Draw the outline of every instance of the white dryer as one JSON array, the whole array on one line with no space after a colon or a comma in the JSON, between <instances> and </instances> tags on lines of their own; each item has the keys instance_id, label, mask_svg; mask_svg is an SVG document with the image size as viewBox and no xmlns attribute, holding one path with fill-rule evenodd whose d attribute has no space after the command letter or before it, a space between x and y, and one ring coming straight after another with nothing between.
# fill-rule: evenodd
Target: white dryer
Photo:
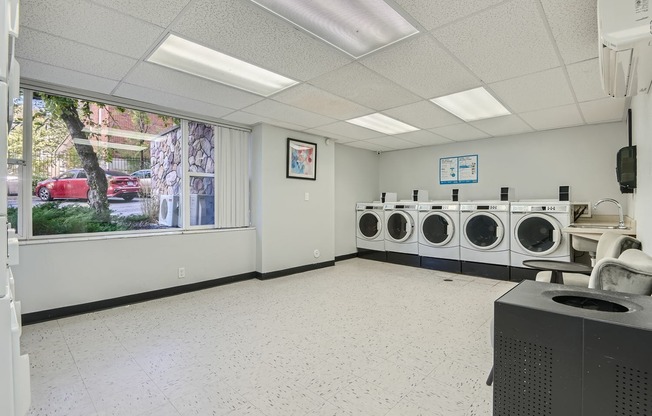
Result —
<instances>
[{"instance_id":1,"label":"white dryer","mask_svg":"<svg viewBox=\"0 0 652 416\"><path fill-rule=\"evenodd\" d=\"M459 203L450 201L431 201L426 203L420 203L418 207L419 241L419 255L421 259L421 267L460 273L460 248Z\"/></svg>"},{"instance_id":2,"label":"white dryer","mask_svg":"<svg viewBox=\"0 0 652 416\"><path fill-rule=\"evenodd\" d=\"M473 201L460 203L460 223L462 227L462 232L460 238L460 254L462 273L505 280L509 280L510 250L510 203L505 201Z\"/></svg>"},{"instance_id":3,"label":"white dryer","mask_svg":"<svg viewBox=\"0 0 652 416\"><path fill-rule=\"evenodd\" d=\"M358 249L380 251L385 251L385 225L384 204L380 202L373 202L369 203L356 203L356 210L357 217L356 226L356 243Z\"/></svg>"},{"instance_id":4,"label":"white dryer","mask_svg":"<svg viewBox=\"0 0 652 416\"><path fill-rule=\"evenodd\" d=\"M523 266L524 260L545 259L564 261L571 261L571 249L570 236L562 233L562 229L572 224L572 211L570 202L558 201L519 201L511 204L511 263L513 280L521 280L525 278L535 279L536 271Z\"/></svg>"},{"instance_id":5,"label":"white dryer","mask_svg":"<svg viewBox=\"0 0 652 416\"><path fill-rule=\"evenodd\" d=\"M385 240L385 246L388 261L401 264L416 266L420 265L418 253L419 253L418 242L418 203L413 201L398 201L400 202L385 203L385 223L386 227Z\"/></svg>"}]
</instances>

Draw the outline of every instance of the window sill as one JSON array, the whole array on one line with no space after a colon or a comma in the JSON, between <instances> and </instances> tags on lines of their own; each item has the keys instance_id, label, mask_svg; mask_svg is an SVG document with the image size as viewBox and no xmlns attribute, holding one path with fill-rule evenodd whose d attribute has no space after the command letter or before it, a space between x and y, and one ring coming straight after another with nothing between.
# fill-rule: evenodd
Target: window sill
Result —
<instances>
[{"instance_id":1,"label":"window sill","mask_svg":"<svg viewBox=\"0 0 652 416\"><path fill-rule=\"evenodd\" d=\"M145 233L137 231L117 234L105 233L98 235L88 234L84 235L60 236L45 236L35 237L31 239L19 239L19 245L35 245L42 244L65 243L88 241L110 240L135 238L156 237L170 235L184 235L235 232L242 232L256 229L251 225L250 227L219 229L201 229L152 231Z\"/></svg>"}]
</instances>

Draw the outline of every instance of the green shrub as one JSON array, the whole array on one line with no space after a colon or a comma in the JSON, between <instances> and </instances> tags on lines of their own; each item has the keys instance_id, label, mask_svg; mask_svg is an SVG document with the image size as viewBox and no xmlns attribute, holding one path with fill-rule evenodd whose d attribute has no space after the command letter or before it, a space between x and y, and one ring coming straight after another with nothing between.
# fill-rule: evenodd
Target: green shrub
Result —
<instances>
[{"instance_id":1,"label":"green shrub","mask_svg":"<svg viewBox=\"0 0 652 416\"><path fill-rule=\"evenodd\" d=\"M74 205L64 206L57 202L49 202L32 207L33 235L49 235L117 231L121 229L118 224L111 222L104 222L99 219L95 211L91 208Z\"/></svg>"},{"instance_id":2,"label":"green shrub","mask_svg":"<svg viewBox=\"0 0 652 416\"><path fill-rule=\"evenodd\" d=\"M8 221L11 225L11 228L17 229L18 223L18 209L15 207L8 207L7 210L7 215Z\"/></svg>"}]
</instances>

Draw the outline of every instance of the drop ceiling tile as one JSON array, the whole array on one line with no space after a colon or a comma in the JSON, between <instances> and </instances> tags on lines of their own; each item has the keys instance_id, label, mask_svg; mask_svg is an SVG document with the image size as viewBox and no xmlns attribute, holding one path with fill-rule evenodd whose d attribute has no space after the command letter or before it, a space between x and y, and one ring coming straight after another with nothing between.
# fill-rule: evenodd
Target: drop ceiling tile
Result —
<instances>
[{"instance_id":1,"label":"drop ceiling tile","mask_svg":"<svg viewBox=\"0 0 652 416\"><path fill-rule=\"evenodd\" d=\"M567 66L567 70L578 101L590 101L609 97L602 88L599 63L598 58L577 63Z\"/></svg>"},{"instance_id":2,"label":"drop ceiling tile","mask_svg":"<svg viewBox=\"0 0 652 416\"><path fill-rule=\"evenodd\" d=\"M130 0L113 0L109 1L89 0L92 2L121 12L140 19L144 20L162 27L167 27L191 0L140 0L136 1Z\"/></svg>"},{"instance_id":3,"label":"drop ceiling tile","mask_svg":"<svg viewBox=\"0 0 652 416\"><path fill-rule=\"evenodd\" d=\"M495 137L500 136L505 136L529 132L534 130L521 119L515 115L506 116L493 118L471 122L470 124L479 129Z\"/></svg>"},{"instance_id":4,"label":"drop ceiling tile","mask_svg":"<svg viewBox=\"0 0 652 416\"><path fill-rule=\"evenodd\" d=\"M19 58L21 79L28 79L46 82L62 86L81 89L105 94L109 94L115 87L119 81L94 76L67 69Z\"/></svg>"},{"instance_id":5,"label":"drop ceiling tile","mask_svg":"<svg viewBox=\"0 0 652 416\"><path fill-rule=\"evenodd\" d=\"M234 109L240 109L261 101L263 97L220 84L209 80L184 73L146 62L142 62L126 77L125 82L132 84L163 91L209 103L219 103Z\"/></svg>"},{"instance_id":6,"label":"drop ceiling tile","mask_svg":"<svg viewBox=\"0 0 652 416\"><path fill-rule=\"evenodd\" d=\"M549 37L541 16L534 0L519 0L505 3L454 23L441 29L432 32L446 47L484 81L488 83L511 78L559 66L559 62L552 42Z\"/></svg>"},{"instance_id":7,"label":"drop ceiling tile","mask_svg":"<svg viewBox=\"0 0 652 416\"><path fill-rule=\"evenodd\" d=\"M455 1L445 0L394 0L416 20L428 30L431 30L435 28L454 21L499 3L504 0L459 0Z\"/></svg>"},{"instance_id":8,"label":"drop ceiling tile","mask_svg":"<svg viewBox=\"0 0 652 416\"><path fill-rule=\"evenodd\" d=\"M440 144L451 143L451 140L438 135L430 131L426 130L418 130L420 131L411 132L397 135L393 136L422 146L427 146Z\"/></svg>"},{"instance_id":9,"label":"drop ceiling tile","mask_svg":"<svg viewBox=\"0 0 652 416\"><path fill-rule=\"evenodd\" d=\"M375 111L320 89L308 84L301 84L297 86L292 87L273 96L272 99L286 104L305 109L312 112L340 120L344 120L353 118L372 113Z\"/></svg>"},{"instance_id":10,"label":"drop ceiling tile","mask_svg":"<svg viewBox=\"0 0 652 416\"><path fill-rule=\"evenodd\" d=\"M463 121L429 101L419 101L419 102L382 111L382 113L418 128L427 129L449 125L462 123Z\"/></svg>"},{"instance_id":11,"label":"drop ceiling tile","mask_svg":"<svg viewBox=\"0 0 652 416\"><path fill-rule=\"evenodd\" d=\"M350 138L356 140L361 140L379 137L383 136L383 134L366 128L361 127L345 122L337 122L332 124L319 127L319 130L341 136Z\"/></svg>"},{"instance_id":12,"label":"drop ceiling tile","mask_svg":"<svg viewBox=\"0 0 652 416\"><path fill-rule=\"evenodd\" d=\"M301 109L271 100L272 99L266 99L243 109L243 111L272 119L291 123L309 128L312 128L332 123L336 120Z\"/></svg>"},{"instance_id":13,"label":"drop ceiling tile","mask_svg":"<svg viewBox=\"0 0 652 416\"><path fill-rule=\"evenodd\" d=\"M388 148L397 150L401 149L405 149L419 147L420 145L416 143L407 141L393 136L386 136L377 138L365 140L365 142L372 144L383 146Z\"/></svg>"},{"instance_id":14,"label":"drop ceiling tile","mask_svg":"<svg viewBox=\"0 0 652 416\"><path fill-rule=\"evenodd\" d=\"M21 28L27 27L94 47L134 58L140 58L163 32L163 28L144 22L109 9L80 0L23 0L20 7L29 11L21 14ZM102 19L97 19L100 14Z\"/></svg>"},{"instance_id":15,"label":"drop ceiling tile","mask_svg":"<svg viewBox=\"0 0 652 416\"><path fill-rule=\"evenodd\" d=\"M389 47L361 59L360 63L422 97L427 99L480 86L480 81L461 65L428 34L424 34L409 39L394 47Z\"/></svg>"},{"instance_id":16,"label":"drop ceiling tile","mask_svg":"<svg viewBox=\"0 0 652 416\"><path fill-rule=\"evenodd\" d=\"M593 101L583 102L579 104L582 113L587 123L591 124L607 122L620 121L624 119L625 105L625 98L610 98L601 99Z\"/></svg>"},{"instance_id":17,"label":"drop ceiling tile","mask_svg":"<svg viewBox=\"0 0 652 416\"><path fill-rule=\"evenodd\" d=\"M382 110L420 101L421 98L361 65L357 63L353 63L309 81L310 84L339 96L346 98L361 105L377 110Z\"/></svg>"},{"instance_id":18,"label":"drop ceiling tile","mask_svg":"<svg viewBox=\"0 0 652 416\"><path fill-rule=\"evenodd\" d=\"M16 53L17 57L79 72L113 80L121 80L137 61L126 57L61 38L55 37L24 27L20 31L20 36L17 40Z\"/></svg>"},{"instance_id":19,"label":"drop ceiling tile","mask_svg":"<svg viewBox=\"0 0 652 416\"><path fill-rule=\"evenodd\" d=\"M214 118L220 118L234 111L231 109L181 96L175 95L165 91L155 90L130 84L122 83L116 90L113 95L153 104L170 108L174 113L174 110Z\"/></svg>"},{"instance_id":20,"label":"drop ceiling tile","mask_svg":"<svg viewBox=\"0 0 652 416\"><path fill-rule=\"evenodd\" d=\"M536 130L546 130L580 125L584 124L582 117L576 105L575 104L540 110L519 114L521 118Z\"/></svg>"},{"instance_id":21,"label":"drop ceiling tile","mask_svg":"<svg viewBox=\"0 0 652 416\"><path fill-rule=\"evenodd\" d=\"M230 121L232 122L251 126L262 123L273 125L291 130L299 131L303 131L305 127L294 124L271 119L259 115L247 113L242 111L238 111L223 117L223 120Z\"/></svg>"},{"instance_id":22,"label":"drop ceiling tile","mask_svg":"<svg viewBox=\"0 0 652 416\"><path fill-rule=\"evenodd\" d=\"M257 6L253 2L238 0L197 0L191 4L171 27L172 31L181 36L200 43L219 51L291 78L299 80L307 80L351 62L351 59L342 52L296 29L292 25Z\"/></svg>"},{"instance_id":23,"label":"drop ceiling tile","mask_svg":"<svg viewBox=\"0 0 652 416\"><path fill-rule=\"evenodd\" d=\"M542 4L554 38L556 42L563 60L567 64L597 57L598 51L597 8L597 0L541 0Z\"/></svg>"},{"instance_id":24,"label":"drop ceiling tile","mask_svg":"<svg viewBox=\"0 0 652 416\"><path fill-rule=\"evenodd\" d=\"M311 134L318 136L326 137L334 140L338 143L342 144L351 142L357 140L352 138L343 136L329 132L324 131L320 129L305 129L304 131Z\"/></svg>"},{"instance_id":25,"label":"drop ceiling tile","mask_svg":"<svg viewBox=\"0 0 652 416\"><path fill-rule=\"evenodd\" d=\"M458 124L460 125L455 125L438 128L429 130L436 134L444 137L454 141L461 141L481 139L490 137L488 134L468 124Z\"/></svg>"},{"instance_id":26,"label":"drop ceiling tile","mask_svg":"<svg viewBox=\"0 0 652 416\"><path fill-rule=\"evenodd\" d=\"M378 152L389 151L395 150L387 147L361 140L362 141L356 141L348 143L345 145L349 146L365 149Z\"/></svg>"},{"instance_id":27,"label":"drop ceiling tile","mask_svg":"<svg viewBox=\"0 0 652 416\"><path fill-rule=\"evenodd\" d=\"M530 111L573 103L574 99L563 70L560 68L553 69L516 78L491 84L489 86L495 93L499 99L515 113Z\"/></svg>"}]
</instances>

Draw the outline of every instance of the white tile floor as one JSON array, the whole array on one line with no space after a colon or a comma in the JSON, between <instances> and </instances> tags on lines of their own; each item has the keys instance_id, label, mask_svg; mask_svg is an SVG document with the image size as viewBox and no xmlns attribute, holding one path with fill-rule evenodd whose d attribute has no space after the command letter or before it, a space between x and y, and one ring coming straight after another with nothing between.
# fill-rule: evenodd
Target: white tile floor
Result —
<instances>
[{"instance_id":1,"label":"white tile floor","mask_svg":"<svg viewBox=\"0 0 652 416\"><path fill-rule=\"evenodd\" d=\"M494 300L514 286L510 283L352 258L328 268L267 281L252 280L183 295L24 327L22 339L24 351L29 352L32 365L32 415L118 415L339 416L343 415L432 416L491 415L491 388L484 384L491 362L489 327Z\"/></svg>"}]
</instances>

